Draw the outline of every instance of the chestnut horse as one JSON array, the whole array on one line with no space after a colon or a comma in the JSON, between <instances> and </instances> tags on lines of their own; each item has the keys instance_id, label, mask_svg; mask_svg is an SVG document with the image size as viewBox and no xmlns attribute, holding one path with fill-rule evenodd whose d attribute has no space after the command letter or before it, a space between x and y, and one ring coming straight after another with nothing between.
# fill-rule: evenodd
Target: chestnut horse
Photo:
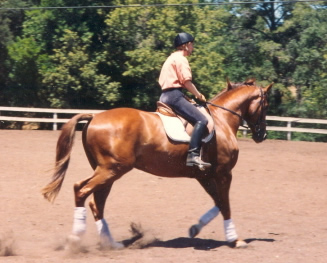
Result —
<instances>
[{"instance_id":1,"label":"chestnut horse","mask_svg":"<svg viewBox=\"0 0 327 263\"><path fill-rule=\"evenodd\" d=\"M83 145L88 159L94 171L93 175L74 184L75 202L73 229L70 239L78 241L85 231L86 227L86 214L85 201L92 193L94 198L88 203L94 217L102 245L117 248L124 247L121 243L115 242L104 217L104 209L106 200L115 181L134 168L162 177L184 177L195 178L212 198L215 206L199 218L199 222L189 229L190 238L196 236L200 230L221 212L224 220L225 237L231 246L246 246L245 242L238 238L231 216L229 197L229 191L232 179L232 170L237 161L239 152L236 135L241 122L245 120L252 132L252 139L258 143L263 141L266 137L266 126L265 121L268 104L267 97L272 84L264 88L257 86L253 79L242 83L233 84L228 81L226 90L206 103L213 118L215 135L211 140L203 146L202 160L212 163L211 167L203 171L199 170L198 167L186 167L186 160L188 143L177 143L169 139L166 134L159 116L153 113L130 108L118 108L105 111L94 115L90 114L79 114L75 116L64 125L57 143L56 164L54 173L51 182L41 190L46 199L53 201L59 192L69 163L77 123L81 121L88 121L82 132Z\"/></svg>"}]
</instances>

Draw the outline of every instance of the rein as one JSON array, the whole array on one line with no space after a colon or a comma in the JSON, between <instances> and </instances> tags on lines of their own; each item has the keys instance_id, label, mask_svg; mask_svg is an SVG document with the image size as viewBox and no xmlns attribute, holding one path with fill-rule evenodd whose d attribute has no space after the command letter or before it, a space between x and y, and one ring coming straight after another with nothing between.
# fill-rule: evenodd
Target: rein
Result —
<instances>
[{"instance_id":1,"label":"rein","mask_svg":"<svg viewBox=\"0 0 327 263\"><path fill-rule=\"evenodd\" d=\"M245 121L248 123L241 115L234 111L219 105L206 101L206 104L212 105L212 106L220 108L233 114L239 117L241 121L242 120ZM263 111L262 111L257 121L254 125L255 126L255 130L258 134L259 133L261 129L260 130L260 125L263 121L262 122L263 116ZM260 94L261 100L257 109L256 110L253 114L257 112L261 106L262 107L263 107L264 97L265 96L263 93L262 88L260 88L261 96ZM248 129L249 129L249 127L241 124L240 126L245 128ZM252 122L251 124L253 124Z\"/></svg>"},{"instance_id":2,"label":"rein","mask_svg":"<svg viewBox=\"0 0 327 263\"><path fill-rule=\"evenodd\" d=\"M212 105L212 106L220 108L233 114L237 116L242 120L244 121L244 119L241 115L234 111L219 105L206 101L206 104ZM247 129L249 129L249 127L244 125L239 125Z\"/></svg>"}]
</instances>

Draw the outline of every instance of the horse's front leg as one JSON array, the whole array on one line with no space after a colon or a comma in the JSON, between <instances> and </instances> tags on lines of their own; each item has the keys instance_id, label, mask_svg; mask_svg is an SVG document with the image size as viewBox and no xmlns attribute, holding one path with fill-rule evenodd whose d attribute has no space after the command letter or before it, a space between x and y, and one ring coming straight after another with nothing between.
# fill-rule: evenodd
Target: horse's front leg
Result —
<instances>
[{"instance_id":1,"label":"horse's front leg","mask_svg":"<svg viewBox=\"0 0 327 263\"><path fill-rule=\"evenodd\" d=\"M230 243L231 246L239 248L243 247L247 247L247 243L239 238L236 232L235 226L231 217L231 212L230 205L229 194L232 178L232 172L220 172L219 176L215 177L216 181L217 190L215 202L220 209L224 219L224 231L226 240Z\"/></svg>"},{"instance_id":2,"label":"horse's front leg","mask_svg":"<svg viewBox=\"0 0 327 263\"><path fill-rule=\"evenodd\" d=\"M211 196L215 203L215 207L214 207L207 212L200 218L199 222L200 223L194 226L200 226L198 233L203 226L207 224L218 215L221 210L224 220L224 225L225 239L229 242L231 246L240 247L245 247L248 245L242 240L238 239L238 236L236 232L235 226L231 218L231 214L229 198L229 191L231 183L232 177L231 173L225 173L223 176L220 172L219 177L203 178L198 180L205 190ZM192 236L191 233L191 227L190 232L190 236Z\"/></svg>"},{"instance_id":3,"label":"horse's front leg","mask_svg":"<svg viewBox=\"0 0 327 263\"><path fill-rule=\"evenodd\" d=\"M214 206L214 207L201 216L197 224L193 225L189 230L189 237L193 238L199 234L203 227L213 220L216 216L218 216L220 210L219 209L217 206Z\"/></svg>"},{"instance_id":4,"label":"horse's front leg","mask_svg":"<svg viewBox=\"0 0 327 263\"><path fill-rule=\"evenodd\" d=\"M194 237L198 235L204 226L211 222L214 218L218 216L220 209L215 205L214 207L209 210L204 214L201 216L197 224L193 225L189 230L189 237L193 238ZM198 180L203 187L210 196L214 199L213 197L216 196L217 191L216 180L212 177L207 177L209 178L202 179L198 179Z\"/></svg>"}]
</instances>

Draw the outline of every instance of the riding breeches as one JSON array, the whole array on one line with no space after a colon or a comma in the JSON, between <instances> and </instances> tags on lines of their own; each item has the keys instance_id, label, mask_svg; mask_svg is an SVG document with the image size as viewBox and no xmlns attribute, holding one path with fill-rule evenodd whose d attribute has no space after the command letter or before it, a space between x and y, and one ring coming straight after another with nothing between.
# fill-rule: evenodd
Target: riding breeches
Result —
<instances>
[{"instance_id":1,"label":"riding breeches","mask_svg":"<svg viewBox=\"0 0 327 263\"><path fill-rule=\"evenodd\" d=\"M205 125L209 124L208 123L208 120L205 115L204 115L191 103L185 98L183 93L182 92L182 88L172 88L174 89L164 90L162 93L160 97L160 101L168 105L179 115L188 121L193 125L194 125L198 122L200 122Z\"/></svg>"}]
</instances>

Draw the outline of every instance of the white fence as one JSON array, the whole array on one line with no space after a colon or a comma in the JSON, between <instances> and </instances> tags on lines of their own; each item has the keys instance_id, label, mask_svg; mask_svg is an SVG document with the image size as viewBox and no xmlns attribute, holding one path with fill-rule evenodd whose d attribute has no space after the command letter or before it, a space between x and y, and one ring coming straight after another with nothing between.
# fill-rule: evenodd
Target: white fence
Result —
<instances>
[{"instance_id":1,"label":"white fence","mask_svg":"<svg viewBox=\"0 0 327 263\"><path fill-rule=\"evenodd\" d=\"M287 140L291 140L291 136L292 132L308 133L323 134L327 134L327 129L304 128L296 127L292 127L293 124L300 123L323 124L327 126L327 120L323 119L308 119L302 118L288 117L270 116L266 116L266 121L271 121L286 122L286 126L284 127L267 125L267 130L270 131L276 131L287 132ZM246 129L240 126L240 130L243 130L243 134L246 135Z\"/></svg>"},{"instance_id":2,"label":"white fence","mask_svg":"<svg viewBox=\"0 0 327 263\"><path fill-rule=\"evenodd\" d=\"M65 123L70 119L68 118L58 118L58 114L67 114L90 113L98 113L102 111L100 110L93 110L71 109L58 109L36 108L13 107L0 107L0 121L20 122L37 123L53 123L53 130L57 130L57 124L60 123ZM9 112L36 113L48 113L52 114L52 118L40 118L20 117L8 116L4 116L4 112Z\"/></svg>"},{"instance_id":3,"label":"white fence","mask_svg":"<svg viewBox=\"0 0 327 263\"><path fill-rule=\"evenodd\" d=\"M66 123L70 118L58 118L58 114L66 114L91 113L98 113L102 110L63 109L57 109L35 108L13 107L0 107L0 121L20 122L33 123L53 123L53 130L57 130L58 126L56 125L59 123ZM276 131L287 132L287 139L291 141L291 136L292 132L310 133L323 134L327 134L327 129L301 128L296 127L292 127L292 124L299 123L303 123L322 124L327 125L327 120L323 119L308 119L288 117L268 116L266 118L267 121L271 121L286 122L286 127L272 126L267 126L267 131ZM51 114L52 118L46 117L42 118L24 117L6 116L4 113L6 112L21 112L21 116L27 113L47 113ZM242 127L239 128L246 134L246 130Z\"/></svg>"}]
</instances>

